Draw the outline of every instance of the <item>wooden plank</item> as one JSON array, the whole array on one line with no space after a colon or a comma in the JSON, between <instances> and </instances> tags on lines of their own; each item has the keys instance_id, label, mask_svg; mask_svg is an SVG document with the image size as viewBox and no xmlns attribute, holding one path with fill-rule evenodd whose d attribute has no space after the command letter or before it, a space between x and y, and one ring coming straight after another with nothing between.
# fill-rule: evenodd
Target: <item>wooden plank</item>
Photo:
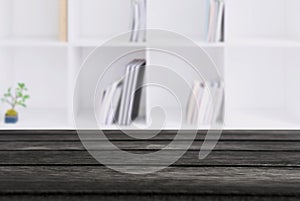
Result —
<instances>
[{"instance_id":1,"label":"wooden plank","mask_svg":"<svg viewBox=\"0 0 300 201\"><path fill-rule=\"evenodd\" d=\"M270 152L262 152L244 151L240 152L234 151L213 151L205 160L198 160L198 151L187 151L173 166L223 166L250 167L258 167L262 166L267 167L300 167L300 154L297 152L280 152L276 153ZM0 166L19 165L28 165L26 166L35 165L70 165L74 166L87 165L102 165L92 157L88 152L84 151L20 151L16 152L12 151L0 151ZM145 154L151 153L146 151L137 151L134 153Z\"/></svg>"},{"instance_id":2,"label":"wooden plank","mask_svg":"<svg viewBox=\"0 0 300 201\"><path fill-rule=\"evenodd\" d=\"M68 40L68 0L59 0L59 40L63 42L67 42Z\"/></svg>"},{"instance_id":3,"label":"wooden plank","mask_svg":"<svg viewBox=\"0 0 300 201\"><path fill-rule=\"evenodd\" d=\"M164 194L158 194L160 195L152 194L131 194L127 195L123 194L90 194L86 193L82 194L80 193L76 194L72 193L62 193L53 195L53 193L41 194L36 194L32 194L20 195L10 195L0 196L0 200L7 201L18 201L22 200L39 201L51 201L55 200L62 201L86 201L84 200L91 201L121 201L119 200L126 201L184 201L182 200L194 201L242 201L240 200L247 201L299 201L300 198L296 196L286 196L282 195L272 196L251 196L245 195L241 196L237 195L195 195L189 194L191 195L171 194L172 195Z\"/></svg>"},{"instance_id":4,"label":"wooden plank","mask_svg":"<svg viewBox=\"0 0 300 201\"><path fill-rule=\"evenodd\" d=\"M185 199L198 200L200 196L209 200L234 200L247 199L252 200L264 198L268 200L296 200L300 198L300 136L298 131L253 131L249 132L233 131L226 131L222 136L215 150L204 160L198 160L199 148L203 141L205 134L201 132L197 135L197 140L186 154L171 167L156 173L145 175L127 175L109 169L100 164L85 151L75 131L40 131L36 132L28 131L7 132L0 132L0 191L1 199L9 200L36 199L45 196L50 199L49 194L53 199L70 200L80 198L80 200L102 200L119 198L125 200L157 199L166 200L180 200ZM134 140L116 131L107 131L107 136L114 144L123 149L138 154L147 154L160 149L167 145L175 135L174 131L164 131L151 140ZM111 160L121 161L126 159L120 158L107 149L107 144L103 142L99 154L109 153L106 162L121 165ZM98 142L93 142L95 131L85 132L95 150L99 149ZM169 156L176 154L182 144L178 142L180 146L171 148L164 156ZM162 165L149 161L144 164L136 163L139 168L150 168L149 165Z\"/></svg>"},{"instance_id":5,"label":"wooden plank","mask_svg":"<svg viewBox=\"0 0 300 201\"><path fill-rule=\"evenodd\" d=\"M300 151L300 142L280 142L276 141L272 142L256 141L252 142L246 141L221 141L216 145L215 150L232 150L241 151L245 150L262 151ZM48 141L24 141L20 142L0 142L0 150L53 150L86 150L80 141L57 141L59 142L52 141L48 142ZM129 150L160 150L167 146L171 142L165 141L142 141L138 142L134 141L115 141L112 143L120 149ZM110 145L105 141L87 141L84 143L88 144L89 150L111 150ZM176 145L168 147L168 149L173 150L180 150L185 149L186 145L186 141L177 141ZM195 141L190 148L190 150L200 150L200 148L203 143L202 141Z\"/></svg>"},{"instance_id":6,"label":"wooden plank","mask_svg":"<svg viewBox=\"0 0 300 201\"><path fill-rule=\"evenodd\" d=\"M15 193L42 193L69 192L80 193L130 193L140 193L173 194L226 195L282 195L300 196L300 178L299 169L291 168L251 168L225 167L170 167L159 172L145 175L130 175L117 172L104 167L95 166L81 167L45 167L35 166L21 167L17 166L3 167L0 167L0 194Z\"/></svg>"},{"instance_id":7,"label":"wooden plank","mask_svg":"<svg viewBox=\"0 0 300 201\"><path fill-rule=\"evenodd\" d=\"M50 130L46 131L40 130L34 131L30 130L20 131L22 130L6 131L2 130L0 133L0 141L21 141L28 140L32 141L41 140L50 140L61 141L78 140L77 131L67 130ZM223 131L223 133L220 140L222 141L231 140L229 141L236 140L270 141L300 141L300 131L294 131ZM135 140L119 131L105 131L107 137L111 140ZM174 136L176 135L176 131L163 131L150 140L173 140ZM97 136L96 131L85 131L83 132L87 139L93 140ZM150 135L146 135L157 131L129 131L132 132L137 133L141 136L146 137ZM196 140L203 140L206 135L206 131L199 131ZM189 136L190 131L184 131L185 135Z\"/></svg>"}]
</instances>

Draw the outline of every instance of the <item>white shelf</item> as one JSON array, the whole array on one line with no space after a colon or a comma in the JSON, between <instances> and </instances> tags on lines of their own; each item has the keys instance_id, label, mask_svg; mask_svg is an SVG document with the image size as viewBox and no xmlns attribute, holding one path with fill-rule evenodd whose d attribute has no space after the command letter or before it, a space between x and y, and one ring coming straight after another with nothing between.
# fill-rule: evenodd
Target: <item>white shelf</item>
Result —
<instances>
[{"instance_id":1,"label":"white shelf","mask_svg":"<svg viewBox=\"0 0 300 201\"><path fill-rule=\"evenodd\" d=\"M152 126L150 121L149 124L150 129L159 130L189 130L194 129L205 130L210 128L210 126L208 125L202 125L199 127L192 125L186 123L185 114L182 114L180 110L173 108L164 108L166 117L164 117L159 114L155 116L155 115L151 117L152 119L160 123L160 122L164 122L163 124L158 126L153 125Z\"/></svg>"},{"instance_id":2,"label":"white shelf","mask_svg":"<svg viewBox=\"0 0 300 201\"><path fill-rule=\"evenodd\" d=\"M75 128L80 129L95 129L112 130L116 130L114 129L121 130L126 130L145 129L149 129L146 123L145 124L145 119L141 118L136 119L133 123L134 124L126 126L114 125L100 125L92 123L93 122L95 122L96 118L94 112L91 110L82 110L84 111L79 111L78 115L76 118L77 125L74 125Z\"/></svg>"},{"instance_id":3,"label":"white shelf","mask_svg":"<svg viewBox=\"0 0 300 201\"><path fill-rule=\"evenodd\" d=\"M197 45L198 46L206 48L207 47L225 47L225 43L221 42L215 43L211 43L191 38L186 38L186 41L185 39L180 37L179 39L169 38L170 37L162 38L163 37L153 39L149 39L149 37L147 42L130 42L129 39L130 37L127 35L123 36L118 36L110 38L100 37L91 37L81 38L74 41L70 41L69 43L73 46L78 47L87 47L110 46L114 46L119 47L117 46L140 47L174 47L172 46L179 47L192 47Z\"/></svg>"},{"instance_id":4,"label":"white shelf","mask_svg":"<svg viewBox=\"0 0 300 201\"><path fill-rule=\"evenodd\" d=\"M66 47L70 46L77 47L96 47L100 46L117 47L156 47L187 47L196 45L200 47L206 48L237 47L295 47L300 47L300 41L281 39L259 38L245 38L235 39L231 41L225 42L212 43L196 40L192 40L188 42L180 41L177 40L159 39L149 42L141 42L135 43L128 40L112 39L112 40L99 37L84 38L75 41L67 42L62 42L57 39L57 37L8 37L0 39L0 47L16 47L20 46L37 47Z\"/></svg>"},{"instance_id":5,"label":"white shelf","mask_svg":"<svg viewBox=\"0 0 300 201\"><path fill-rule=\"evenodd\" d=\"M222 42L212 43L200 40L195 37L184 37L178 36L178 39L176 35L171 35L170 37L166 36L167 37L158 37L154 36L153 39L151 37L147 42L147 46L152 47L173 47L171 46L180 47L191 47L198 46L206 48L207 47L225 47L225 43Z\"/></svg>"},{"instance_id":6,"label":"white shelf","mask_svg":"<svg viewBox=\"0 0 300 201\"><path fill-rule=\"evenodd\" d=\"M95 120L94 114L92 110L87 110L81 111L78 113L77 120L79 123L76 128L83 129L93 129L114 130L114 129L121 130L134 130L138 129L149 130L176 130L180 129L185 130L197 129L194 125L186 124L184 118L182 123L176 119L179 119L175 117L180 114L173 112L172 108L168 108L169 112L171 112L170 119L163 124L162 127L159 127L151 125L151 122L145 122L147 121L143 118L137 118L131 125L125 126L115 125L117 124L109 125L99 125L95 126L92 122L96 121ZM198 129L209 129L211 127L208 125L204 125L199 128ZM154 116L155 119L161 121L162 116Z\"/></svg>"},{"instance_id":7,"label":"white shelf","mask_svg":"<svg viewBox=\"0 0 300 201\"><path fill-rule=\"evenodd\" d=\"M246 110L240 110L228 111L225 122L225 128L228 129L300 129L300 122L294 116L283 110L279 110L273 109L275 110L257 109L251 109Z\"/></svg>"},{"instance_id":8,"label":"white shelf","mask_svg":"<svg viewBox=\"0 0 300 201\"><path fill-rule=\"evenodd\" d=\"M5 37L7 38L2 38L0 41L0 47L7 47L5 46L12 47L20 47L24 46L35 47L67 47L68 45L68 43L64 42L60 42L57 37Z\"/></svg>"},{"instance_id":9,"label":"white shelf","mask_svg":"<svg viewBox=\"0 0 300 201\"><path fill-rule=\"evenodd\" d=\"M97 47L101 46L116 47L128 46L139 47L139 46L143 47L147 44L145 43L140 42L138 43L134 43L129 41L129 37L126 37L118 38L118 36L114 37L116 38L94 37L89 37L77 39L74 41L69 42L72 46L79 47Z\"/></svg>"},{"instance_id":10,"label":"white shelf","mask_svg":"<svg viewBox=\"0 0 300 201\"><path fill-rule=\"evenodd\" d=\"M239 129L279 129L300 129L299 121L295 120L294 116L285 111L279 110L260 110L235 110L228 113L224 124L222 128L226 130ZM19 121L17 124L3 124L4 120L2 116L0 119L1 121L0 130L21 129L73 129L77 127L66 118L68 111L55 109L56 110L46 110L42 109L40 110L25 110L20 112ZM91 115L94 114L89 110L79 112L78 116L78 120L80 123L79 129L93 129L114 130L114 129L129 130L140 129L153 130L162 129L157 127L152 127L148 124L146 124L145 119L139 119L135 120L133 125L127 126L123 126L113 125L96 127L91 123L93 118ZM176 118L169 119L161 128L168 130L175 130L180 129L187 130L194 129L205 130L211 128L209 125L204 125L198 128L176 120ZM173 113L173 118L180 114ZM153 117L157 119L162 117Z\"/></svg>"},{"instance_id":11,"label":"white shelf","mask_svg":"<svg viewBox=\"0 0 300 201\"><path fill-rule=\"evenodd\" d=\"M206 42L209 1L203 0L184 1L180 0L148 0L147 21L147 28L153 29L147 33L147 42L132 43L129 41L131 24L131 0L69 0L68 17L68 42L59 42L59 0L0 0L0 96L9 87L20 81L25 82L30 90L29 108L42 108L38 110L30 109L20 110L20 122L15 125L3 125L4 105L0 104L0 129L75 129L71 117L74 83L81 65L96 47L104 47L87 61L87 74L79 79L78 93L74 101L83 129L99 129L91 124L93 113L83 108L92 108L94 103L91 96L95 92L90 90L97 84L98 77L115 58L130 52L139 52L120 59L110 70L111 75L105 77L100 87L104 87L123 76L128 62L136 58L146 58L149 65L167 66L187 81L190 85L198 78L187 63L170 55L148 50L151 48L176 50L180 53L191 53L190 58L193 62L201 58L195 67L203 74L210 72L209 62L192 50L197 46L203 48L213 60L224 81L226 97L224 109L227 109L224 129L300 129L300 95L298 91L300 84L300 29L298 25L300 0L226 0L225 25L224 30L225 42L213 43ZM180 114L174 109L175 105L166 93L149 89L143 101L146 116L136 120L132 126L99 126L103 129L161 129L151 125L148 108L162 102L169 116L162 128L170 130L175 129L195 129L193 125L188 125L179 119ZM159 78L172 80L172 76L167 73L154 72L152 67L152 71L147 73L148 79ZM180 85L178 91L179 97L188 97L189 91ZM171 34L152 31L161 29L173 31L186 38ZM163 121L162 116L158 115L153 119ZM204 125L197 129L208 129L210 125ZM47 107L66 109L60 110L51 110ZM144 51L135 50L150 48ZM237 110L231 108L243 108ZM272 110L266 108L277 108Z\"/></svg>"},{"instance_id":12,"label":"white shelf","mask_svg":"<svg viewBox=\"0 0 300 201\"><path fill-rule=\"evenodd\" d=\"M226 42L226 46L229 47L276 47L300 47L300 41L291 40L278 38L239 38Z\"/></svg>"},{"instance_id":13,"label":"white shelf","mask_svg":"<svg viewBox=\"0 0 300 201\"><path fill-rule=\"evenodd\" d=\"M0 130L31 129L73 129L73 127L69 122L67 118L67 112L66 110L54 109L47 109L49 110L43 109L26 109L20 112L19 113L19 119L18 123L14 124L4 124L4 117L1 116L0 121L1 119Z\"/></svg>"}]
</instances>

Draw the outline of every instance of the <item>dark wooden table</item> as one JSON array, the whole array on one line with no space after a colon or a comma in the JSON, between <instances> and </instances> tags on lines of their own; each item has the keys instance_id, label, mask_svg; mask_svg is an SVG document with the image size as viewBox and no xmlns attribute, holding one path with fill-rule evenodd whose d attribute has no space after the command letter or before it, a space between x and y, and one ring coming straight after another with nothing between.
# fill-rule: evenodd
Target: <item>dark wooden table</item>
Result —
<instances>
[{"instance_id":1,"label":"dark wooden table","mask_svg":"<svg viewBox=\"0 0 300 201\"><path fill-rule=\"evenodd\" d=\"M201 131L190 149L178 162L163 170L155 173L144 175L131 175L117 172L98 163L83 147L75 131L0 131L0 200L70 200L74 201L91 200L177 200L300 200L300 131L225 131L215 149L205 160L198 160L199 148L205 136ZM170 143L175 134L171 131L165 131L150 140L135 140L119 132L109 131L105 133L111 141L124 150L145 153L156 151ZM94 132L86 132L89 140L93 141Z\"/></svg>"}]
</instances>

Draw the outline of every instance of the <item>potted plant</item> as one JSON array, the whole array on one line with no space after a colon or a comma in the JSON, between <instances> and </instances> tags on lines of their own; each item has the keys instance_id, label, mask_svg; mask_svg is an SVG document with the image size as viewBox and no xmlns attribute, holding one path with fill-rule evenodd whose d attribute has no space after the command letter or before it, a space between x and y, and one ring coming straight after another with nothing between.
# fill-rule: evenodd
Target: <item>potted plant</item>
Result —
<instances>
[{"instance_id":1,"label":"potted plant","mask_svg":"<svg viewBox=\"0 0 300 201\"><path fill-rule=\"evenodd\" d=\"M18 83L17 89L16 87L14 91L12 91L12 88L9 88L2 99L0 100L4 103L5 103L9 104L11 108L8 110L7 111L5 115L5 123L17 123L18 119L18 114L16 110L15 109L17 106L26 107L25 101L26 102L30 97L29 95L25 94L28 89L26 87L24 83Z\"/></svg>"}]
</instances>

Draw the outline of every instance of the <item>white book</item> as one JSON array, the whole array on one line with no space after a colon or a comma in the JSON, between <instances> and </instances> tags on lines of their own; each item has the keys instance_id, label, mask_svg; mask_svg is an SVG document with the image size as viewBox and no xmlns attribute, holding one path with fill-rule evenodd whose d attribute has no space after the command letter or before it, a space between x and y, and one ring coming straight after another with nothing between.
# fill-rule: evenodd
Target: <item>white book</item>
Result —
<instances>
[{"instance_id":1,"label":"white book","mask_svg":"<svg viewBox=\"0 0 300 201\"><path fill-rule=\"evenodd\" d=\"M106 89L102 92L99 103L99 108L98 106L96 113L97 111L96 115L97 113L100 120L100 116L102 108L104 101L105 96L106 94L106 90L108 89Z\"/></svg>"},{"instance_id":2,"label":"white book","mask_svg":"<svg viewBox=\"0 0 300 201\"><path fill-rule=\"evenodd\" d=\"M143 89L144 79L146 68L146 60L142 60L144 61L142 65L139 68L137 82L137 84L135 88L134 101L132 111L131 118L134 119L138 117L140 113L140 108L142 99Z\"/></svg>"},{"instance_id":3,"label":"white book","mask_svg":"<svg viewBox=\"0 0 300 201\"><path fill-rule=\"evenodd\" d=\"M192 92L191 91L190 97L188 102L187 111L186 120L188 124L192 124L193 122L193 117L194 111L195 113L197 99L200 85L200 82L198 81L194 81Z\"/></svg>"},{"instance_id":4,"label":"white book","mask_svg":"<svg viewBox=\"0 0 300 201\"><path fill-rule=\"evenodd\" d=\"M110 85L105 91L105 93L101 106L99 117L99 121L101 125L105 125L106 123L107 115L108 117L110 103L109 102L110 96L112 95L111 91L112 93L112 85Z\"/></svg>"},{"instance_id":5,"label":"white book","mask_svg":"<svg viewBox=\"0 0 300 201\"><path fill-rule=\"evenodd\" d=\"M220 113L222 106L224 98L223 93L221 89L220 84L219 82L212 82L211 85L211 101L209 105L209 107L207 111L206 120L205 120L207 124L212 123L213 123L218 120L217 119Z\"/></svg>"},{"instance_id":6,"label":"white book","mask_svg":"<svg viewBox=\"0 0 300 201\"><path fill-rule=\"evenodd\" d=\"M126 115L126 125L131 123L131 118L133 110L133 106L135 97L135 93L137 89L138 79L140 75L141 77L140 72L141 68L144 64L145 63L144 60L140 60L138 61L137 61L136 65L133 70L132 85L130 89L128 103L128 109Z\"/></svg>"},{"instance_id":7,"label":"white book","mask_svg":"<svg viewBox=\"0 0 300 201\"><path fill-rule=\"evenodd\" d=\"M214 101L212 106L211 104L211 107L207 116L207 120L205 120L209 123L214 122L216 122L219 115L221 111L223 103L224 97L222 91L220 82L212 82L211 85L213 101Z\"/></svg>"},{"instance_id":8,"label":"white book","mask_svg":"<svg viewBox=\"0 0 300 201\"><path fill-rule=\"evenodd\" d=\"M132 66L134 61L131 61L126 67L126 72L124 77L123 92L122 94L120 108L118 118L118 124L123 125L123 122L125 114L126 99L129 85L130 78Z\"/></svg>"},{"instance_id":9,"label":"white book","mask_svg":"<svg viewBox=\"0 0 300 201\"><path fill-rule=\"evenodd\" d=\"M222 38L222 32L223 20L224 14L223 16L224 11L224 7L225 5L223 0L216 0L218 1L217 6L218 11L217 9L216 23L215 26L216 26L215 31L215 36L214 41L216 42L220 42Z\"/></svg>"},{"instance_id":10,"label":"white book","mask_svg":"<svg viewBox=\"0 0 300 201\"><path fill-rule=\"evenodd\" d=\"M205 116L204 123L205 124L210 124L212 119L214 106L213 102L216 92L217 94L217 89L214 85L214 83L209 83L210 87L209 89L210 95L209 103L208 103Z\"/></svg>"},{"instance_id":11,"label":"white book","mask_svg":"<svg viewBox=\"0 0 300 201\"><path fill-rule=\"evenodd\" d=\"M141 37L142 37L142 41L145 42L146 42L147 32L146 33L147 23L147 0L140 0L141 4L140 3L141 12L140 10L141 16L140 20L141 28L140 26L141 32L140 38Z\"/></svg>"},{"instance_id":12,"label":"white book","mask_svg":"<svg viewBox=\"0 0 300 201\"><path fill-rule=\"evenodd\" d=\"M130 95L132 90L133 80L135 72L135 69L137 65L137 60L134 60L132 66L130 67L129 80L128 85L125 92L125 98L124 115L122 120L122 124L120 125L127 125L127 121L129 108Z\"/></svg>"},{"instance_id":13,"label":"white book","mask_svg":"<svg viewBox=\"0 0 300 201\"><path fill-rule=\"evenodd\" d=\"M122 91L122 80L116 82L116 86L115 88L115 83L113 84L112 89L112 94L111 98L113 98L109 101L110 103L108 115L106 121L106 125L110 125L114 123L116 120L118 112L119 112L118 109L120 103Z\"/></svg>"},{"instance_id":14,"label":"white book","mask_svg":"<svg viewBox=\"0 0 300 201\"><path fill-rule=\"evenodd\" d=\"M205 83L200 81L199 86L196 99L196 103L192 118L192 120L193 124L197 124L199 120L199 112L200 114L202 107L201 109L202 105L203 97L205 90Z\"/></svg>"},{"instance_id":15,"label":"white book","mask_svg":"<svg viewBox=\"0 0 300 201\"><path fill-rule=\"evenodd\" d=\"M105 120L103 119L105 119L102 114L103 114L104 107L106 99L106 98L108 91L109 88L108 88L104 90L101 97L100 102L100 106L98 111L97 109L97 112L98 120L100 124L104 124Z\"/></svg>"},{"instance_id":16,"label":"white book","mask_svg":"<svg viewBox=\"0 0 300 201\"><path fill-rule=\"evenodd\" d=\"M138 42L139 35L140 23L140 6L137 0L134 0L132 4L133 4L133 22L132 29L131 42Z\"/></svg>"},{"instance_id":17,"label":"white book","mask_svg":"<svg viewBox=\"0 0 300 201\"><path fill-rule=\"evenodd\" d=\"M131 32L130 38L130 42L133 42L135 37L136 37L135 34L135 30L134 32L135 28L136 24L135 26L136 21L135 16L135 11L134 2L132 2L132 17L131 15L132 19Z\"/></svg>"},{"instance_id":18,"label":"white book","mask_svg":"<svg viewBox=\"0 0 300 201\"><path fill-rule=\"evenodd\" d=\"M215 110L216 112L212 119L215 124L217 122L219 117L221 117L222 112L222 108L224 101L224 93L223 93L224 91L220 88L219 87L216 101L216 105Z\"/></svg>"},{"instance_id":19,"label":"white book","mask_svg":"<svg viewBox=\"0 0 300 201\"><path fill-rule=\"evenodd\" d=\"M216 7L216 1L214 0L210 0L210 9L209 16L208 31L207 38L208 42L213 42L214 35L215 31L215 25L217 8Z\"/></svg>"},{"instance_id":20,"label":"white book","mask_svg":"<svg viewBox=\"0 0 300 201\"><path fill-rule=\"evenodd\" d=\"M210 102L210 94L209 89L205 84L199 88L203 90L202 95L198 94L198 101L197 99L198 110L196 118L195 118L198 125L205 125L206 116L207 114L207 110L209 106Z\"/></svg>"}]
</instances>

